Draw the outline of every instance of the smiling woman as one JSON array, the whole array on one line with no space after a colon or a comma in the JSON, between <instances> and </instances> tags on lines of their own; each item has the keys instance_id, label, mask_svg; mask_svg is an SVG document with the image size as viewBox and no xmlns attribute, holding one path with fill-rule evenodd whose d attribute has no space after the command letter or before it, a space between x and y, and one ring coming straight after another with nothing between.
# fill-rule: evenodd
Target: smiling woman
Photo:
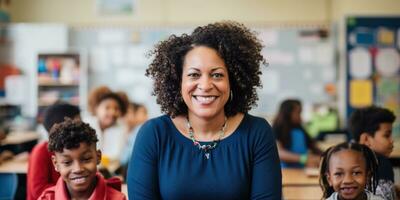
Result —
<instances>
[{"instance_id":1,"label":"smiling woman","mask_svg":"<svg viewBox=\"0 0 400 200\"><path fill-rule=\"evenodd\" d=\"M190 35L171 36L166 40L159 43L151 53L154 58L145 74L154 80L154 93L165 115L147 121L139 131L129 166L127 179L129 196L136 199L281 199L281 174L278 155L271 128L267 121L247 113L256 102L257 98L256 88L261 86L260 75L260 67L265 61L261 54L262 46L255 34L243 25L235 22L220 22L196 28Z\"/></svg>"}]
</instances>

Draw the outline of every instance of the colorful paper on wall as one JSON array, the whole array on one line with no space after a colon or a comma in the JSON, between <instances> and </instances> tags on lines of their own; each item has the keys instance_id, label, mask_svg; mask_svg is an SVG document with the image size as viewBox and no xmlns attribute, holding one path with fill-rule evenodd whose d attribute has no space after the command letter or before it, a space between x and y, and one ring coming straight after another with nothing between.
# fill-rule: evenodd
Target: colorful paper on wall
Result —
<instances>
[{"instance_id":1,"label":"colorful paper on wall","mask_svg":"<svg viewBox=\"0 0 400 200\"><path fill-rule=\"evenodd\" d=\"M366 48L360 47L358 47L353 49L349 52L350 74L353 78L360 79L365 79L370 77L372 73L372 59L370 54Z\"/></svg>"},{"instance_id":2,"label":"colorful paper on wall","mask_svg":"<svg viewBox=\"0 0 400 200\"><path fill-rule=\"evenodd\" d=\"M398 76L398 74L400 67L400 58L399 54L396 49L392 48L382 48L384 49L379 49L376 56L376 63L375 63L378 73L384 77L389 77Z\"/></svg>"},{"instance_id":3,"label":"colorful paper on wall","mask_svg":"<svg viewBox=\"0 0 400 200\"><path fill-rule=\"evenodd\" d=\"M395 34L394 31L391 30L386 28L379 28L377 32L377 38L378 44L383 45L391 46L394 45L395 38Z\"/></svg>"},{"instance_id":4,"label":"colorful paper on wall","mask_svg":"<svg viewBox=\"0 0 400 200\"><path fill-rule=\"evenodd\" d=\"M352 45L357 46L371 46L375 44L375 36L373 31L367 28L360 28L350 34L349 37L349 41Z\"/></svg>"},{"instance_id":5,"label":"colorful paper on wall","mask_svg":"<svg viewBox=\"0 0 400 200\"><path fill-rule=\"evenodd\" d=\"M381 105L394 111L399 110L400 99L400 95L398 95L398 94L400 90L400 78L398 75L397 77L393 77L387 78L382 77L378 79L376 84L377 88L377 93L376 97L378 106L379 105Z\"/></svg>"},{"instance_id":6,"label":"colorful paper on wall","mask_svg":"<svg viewBox=\"0 0 400 200\"><path fill-rule=\"evenodd\" d=\"M372 105L373 101L373 90L372 81L370 80L351 80L350 83L350 89L349 94L350 98L350 104L351 106L356 108L368 106Z\"/></svg>"},{"instance_id":7,"label":"colorful paper on wall","mask_svg":"<svg viewBox=\"0 0 400 200\"><path fill-rule=\"evenodd\" d=\"M396 96L400 90L400 78L398 77L387 78L382 77L378 79L377 79L376 83L377 89L377 96Z\"/></svg>"}]
</instances>

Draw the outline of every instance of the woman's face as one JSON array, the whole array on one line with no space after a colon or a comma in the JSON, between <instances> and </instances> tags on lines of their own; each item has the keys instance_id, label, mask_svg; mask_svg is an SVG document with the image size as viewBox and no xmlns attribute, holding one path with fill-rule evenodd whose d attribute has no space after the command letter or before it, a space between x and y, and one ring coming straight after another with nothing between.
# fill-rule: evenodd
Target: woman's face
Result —
<instances>
[{"instance_id":1,"label":"woman's face","mask_svg":"<svg viewBox=\"0 0 400 200\"><path fill-rule=\"evenodd\" d=\"M224 114L224 107L228 100L229 99L230 89L228 70L223 59L218 54L214 49L203 46L198 46L188 52L184 58L182 78L181 89L181 93L184 101L188 108L188 112L202 118L212 118L220 114Z\"/></svg>"}]
</instances>

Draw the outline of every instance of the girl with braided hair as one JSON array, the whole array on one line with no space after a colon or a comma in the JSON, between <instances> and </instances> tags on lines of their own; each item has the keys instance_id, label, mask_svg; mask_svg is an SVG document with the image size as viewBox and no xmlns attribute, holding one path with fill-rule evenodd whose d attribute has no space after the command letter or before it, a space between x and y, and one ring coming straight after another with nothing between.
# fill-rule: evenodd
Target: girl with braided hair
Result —
<instances>
[{"instance_id":1,"label":"girl with braided hair","mask_svg":"<svg viewBox=\"0 0 400 200\"><path fill-rule=\"evenodd\" d=\"M367 146L352 142L350 143L341 143L326 150L322 157L320 168L320 185L323 191L323 195L322 199L333 200L382 200L382 198L375 195L375 192L377 184L377 171L378 163L375 155L372 150L367 147Z\"/></svg>"}]
</instances>

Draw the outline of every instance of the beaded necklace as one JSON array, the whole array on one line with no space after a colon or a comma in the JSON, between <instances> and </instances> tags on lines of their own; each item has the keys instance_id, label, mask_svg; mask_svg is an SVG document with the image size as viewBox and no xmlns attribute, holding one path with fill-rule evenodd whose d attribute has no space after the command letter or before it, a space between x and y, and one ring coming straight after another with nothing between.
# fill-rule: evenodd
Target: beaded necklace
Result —
<instances>
[{"instance_id":1,"label":"beaded necklace","mask_svg":"<svg viewBox=\"0 0 400 200\"><path fill-rule=\"evenodd\" d=\"M225 130L227 126L227 119L225 116L224 121L224 123L220 131L219 132L219 137L217 140L213 140L212 144L205 144L201 145L194 137L194 131L192 127L188 118L187 119L187 126L189 130L189 134L190 138L193 142L194 146L197 146L198 149L204 152L206 159L209 159L210 157L210 151L216 148L217 145L225 134Z\"/></svg>"}]
</instances>

